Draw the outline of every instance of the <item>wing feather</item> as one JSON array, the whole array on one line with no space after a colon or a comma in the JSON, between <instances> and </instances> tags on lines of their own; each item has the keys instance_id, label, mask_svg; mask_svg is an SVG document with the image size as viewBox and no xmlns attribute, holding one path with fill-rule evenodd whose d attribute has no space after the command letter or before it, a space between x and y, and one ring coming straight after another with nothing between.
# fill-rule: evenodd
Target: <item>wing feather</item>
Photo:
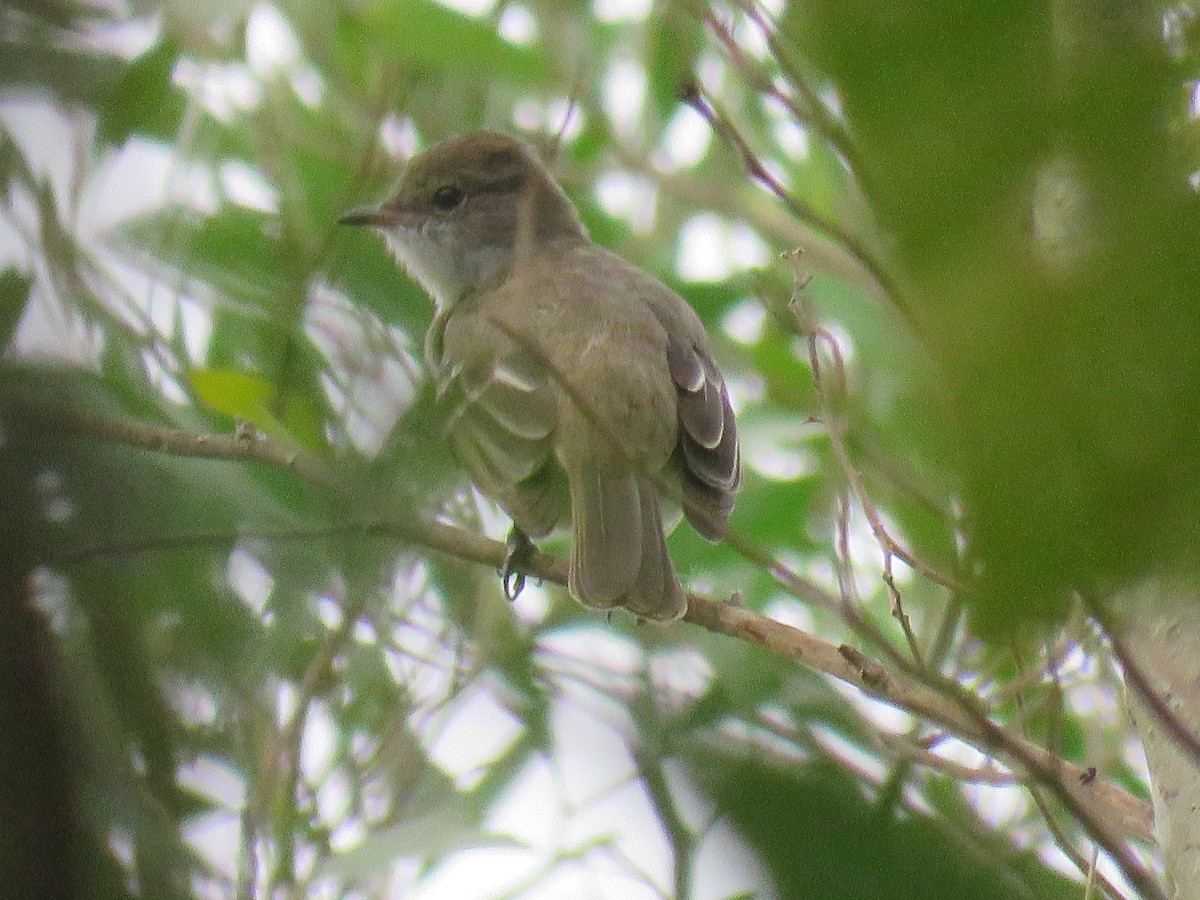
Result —
<instances>
[{"instance_id":1,"label":"wing feather","mask_svg":"<svg viewBox=\"0 0 1200 900\"><path fill-rule=\"evenodd\" d=\"M676 342L669 345L667 353L668 367L677 389L679 425L679 448L684 470L682 484L684 513L690 523L705 537L716 540L724 536L735 493L740 484L740 452L734 416L727 388L712 358L704 348Z\"/></svg>"},{"instance_id":2,"label":"wing feather","mask_svg":"<svg viewBox=\"0 0 1200 900\"><path fill-rule=\"evenodd\" d=\"M558 424L558 399L545 373L518 352L498 360L485 370L458 365L443 367L438 391L447 407L445 427L454 450L478 487L486 494L496 499L521 529L532 536L544 536L568 515L566 486L552 452L553 435Z\"/></svg>"}]
</instances>

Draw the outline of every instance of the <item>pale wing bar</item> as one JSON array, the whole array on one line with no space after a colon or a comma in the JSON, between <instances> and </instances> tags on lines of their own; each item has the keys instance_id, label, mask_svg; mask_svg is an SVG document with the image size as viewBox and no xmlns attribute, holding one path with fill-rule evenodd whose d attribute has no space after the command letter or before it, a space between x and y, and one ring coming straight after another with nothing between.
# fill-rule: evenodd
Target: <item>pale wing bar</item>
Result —
<instances>
[{"instance_id":1,"label":"pale wing bar","mask_svg":"<svg viewBox=\"0 0 1200 900\"><path fill-rule=\"evenodd\" d=\"M679 442L682 458L682 504L686 518L703 536L717 541L724 536L740 479L740 454L733 412L724 382L715 364L705 351L690 344L673 343L667 346L667 360L671 376L677 388Z\"/></svg>"}]
</instances>

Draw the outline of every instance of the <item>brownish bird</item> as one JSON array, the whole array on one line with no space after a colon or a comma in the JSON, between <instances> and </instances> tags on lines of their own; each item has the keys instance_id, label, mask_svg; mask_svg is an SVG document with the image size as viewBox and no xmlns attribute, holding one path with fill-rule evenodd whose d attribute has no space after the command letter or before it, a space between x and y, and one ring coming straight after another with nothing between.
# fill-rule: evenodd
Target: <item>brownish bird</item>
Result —
<instances>
[{"instance_id":1,"label":"brownish bird","mask_svg":"<svg viewBox=\"0 0 1200 900\"><path fill-rule=\"evenodd\" d=\"M678 508L697 531L712 541L724 537L740 478L740 456L733 410L702 323L687 302L660 282L590 240L573 204L529 145L501 133L477 132L442 142L411 160L394 195L379 205L351 211L341 221L379 228L396 258L435 300L436 314L426 339L427 360L448 410L447 431L454 450L480 490L497 501L514 521L505 586L529 537L543 537L562 524L572 525L569 592L587 606L604 609L620 606L648 619L669 620L684 615L687 601L665 546L662 505Z\"/></svg>"}]
</instances>

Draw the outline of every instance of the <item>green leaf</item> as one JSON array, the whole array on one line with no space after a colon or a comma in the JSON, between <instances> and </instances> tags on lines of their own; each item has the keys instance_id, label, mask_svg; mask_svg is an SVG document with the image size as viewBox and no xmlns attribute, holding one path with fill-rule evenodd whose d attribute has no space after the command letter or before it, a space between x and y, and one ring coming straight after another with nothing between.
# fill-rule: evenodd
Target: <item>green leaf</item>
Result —
<instances>
[{"instance_id":1,"label":"green leaf","mask_svg":"<svg viewBox=\"0 0 1200 900\"><path fill-rule=\"evenodd\" d=\"M194 369L189 376L189 380L200 399L212 408L229 416L249 419L275 400L275 390L272 384L259 376L243 372L217 369Z\"/></svg>"},{"instance_id":2,"label":"green leaf","mask_svg":"<svg viewBox=\"0 0 1200 900\"><path fill-rule=\"evenodd\" d=\"M329 58L344 75L353 80L355 89L364 93L367 80L364 76L374 59L371 50L370 30L364 22L339 9L334 27L329 39Z\"/></svg>"},{"instance_id":3,"label":"green leaf","mask_svg":"<svg viewBox=\"0 0 1200 900\"><path fill-rule=\"evenodd\" d=\"M802 360L795 349L795 339L772 328L762 339L745 351L755 372L764 379L767 396L788 413L809 415L815 412L819 405L812 378L812 374L806 360Z\"/></svg>"},{"instance_id":4,"label":"green leaf","mask_svg":"<svg viewBox=\"0 0 1200 900\"><path fill-rule=\"evenodd\" d=\"M267 309L278 308L289 296L288 249L277 235L278 220L275 216L226 204L218 215L204 216L190 209L174 208L150 213L121 224L115 236L131 255L145 254L187 276L205 282L232 299Z\"/></svg>"},{"instance_id":5,"label":"green leaf","mask_svg":"<svg viewBox=\"0 0 1200 900\"><path fill-rule=\"evenodd\" d=\"M6 192L14 177L26 186L32 186L36 180L19 146L7 129L0 125L0 187Z\"/></svg>"},{"instance_id":6,"label":"green leaf","mask_svg":"<svg viewBox=\"0 0 1200 900\"><path fill-rule=\"evenodd\" d=\"M283 400L282 422L287 432L297 443L309 449L316 450L326 445L321 419L317 408L310 399L290 392Z\"/></svg>"},{"instance_id":7,"label":"green leaf","mask_svg":"<svg viewBox=\"0 0 1200 900\"><path fill-rule=\"evenodd\" d=\"M965 853L957 846L963 834L950 835L941 821L910 811L906 818L894 818L863 797L861 784L844 770L827 764L787 768L752 759L745 760L699 748L689 761L696 782L709 789L719 811L731 821L755 849L771 875L780 897L819 897L823 900L873 900L882 896L894 900L954 900L1011 900L1016 897L1064 900L1078 896L1078 885L1043 866L1032 852L1019 853L997 847L986 852Z\"/></svg>"},{"instance_id":8,"label":"green leaf","mask_svg":"<svg viewBox=\"0 0 1200 900\"><path fill-rule=\"evenodd\" d=\"M201 368L192 370L188 375L189 382L201 401L214 410L234 418L245 420L272 438L291 441L291 437L271 408L277 398L275 387L263 377L249 373L225 369L209 369Z\"/></svg>"},{"instance_id":9,"label":"green leaf","mask_svg":"<svg viewBox=\"0 0 1200 900\"><path fill-rule=\"evenodd\" d=\"M383 53L400 63L437 73L456 72L474 75L485 72L492 78L510 79L525 84L543 82L549 71L545 55L533 50L509 44L486 22L468 17L426 0L372 0L360 14L369 36Z\"/></svg>"},{"instance_id":10,"label":"green leaf","mask_svg":"<svg viewBox=\"0 0 1200 900\"><path fill-rule=\"evenodd\" d=\"M696 66L699 55L706 46L704 27L690 5L679 0L666 0L649 21L649 45L646 63L649 97L660 120L665 120L680 103L681 89L696 79Z\"/></svg>"},{"instance_id":11,"label":"green leaf","mask_svg":"<svg viewBox=\"0 0 1200 900\"><path fill-rule=\"evenodd\" d=\"M186 99L182 91L171 82L171 73L179 54L179 47L169 37L153 47L134 60L99 103L99 137L103 142L121 145L135 132L147 134L169 140L175 136L186 107Z\"/></svg>"},{"instance_id":12,"label":"green leaf","mask_svg":"<svg viewBox=\"0 0 1200 900\"><path fill-rule=\"evenodd\" d=\"M12 337L13 333L23 314L28 300L32 279L9 267L0 274L0 348L7 347Z\"/></svg>"},{"instance_id":13,"label":"green leaf","mask_svg":"<svg viewBox=\"0 0 1200 900\"><path fill-rule=\"evenodd\" d=\"M737 273L720 282L683 282L670 275L662 278L666 284L685 298L710 329L714 330L722 315L735 303L745 297L750 292L751 276L746 273Z\"/></svg>"},{"instance_id":14,"label":"green leaf","mask_svg":"<svg viewBox=\"0 0 1200 900\"><path fill-rule=\"evenodd\" d=\"M381 237L358 230L345 229L337 235L336 251L332 254L326 269L331 284L353 300L371 311L382 322L403 328L416 344L432 320L432 302L417 284L405 274L387 251Z\"/></svg>"},{"instance_id":15,"label":"green leaf","mask_svg":"<svg viewBox=\"0 0 1200 900\"><path fill-rule=\"evenodd\" d=\"M314 244L323 243L344 212L357 180L356 175L334 151L348 140L328 117L314 115L302 106L291 111L297 118L296 125L314 137L310 144L288 148L285 159L292 176L285 181L295 186L285 194L284 214L308 235L312 235Z\"/></svg>"},{"instance_id":16,"label":"green leaf","mask_svg":"<svg viewBox=\"0 0 1200 900\"><path fill-rule=\"evenodd\" d=\"M48 92L60 102L90 105L96 102L97 94L118 78L125 64L121 59L88 49L4 38L0 40L0 85L8 89L31 89L41 92Z\"/></svg>"},{"instance_id":17,"label":"green leaf","mask_svg":"<svg viewBox=\"0 0 1200 900\"><path fill-rule=\"evenodd\" d=\"M821 486L820 479L811 477L766 481L751 473L745 476L745 488L738 498L731 525L760 545L771 550L785 548L795 552L814 551L820 547L807 534L813 500Z\"/></svg>"}]
</instances>

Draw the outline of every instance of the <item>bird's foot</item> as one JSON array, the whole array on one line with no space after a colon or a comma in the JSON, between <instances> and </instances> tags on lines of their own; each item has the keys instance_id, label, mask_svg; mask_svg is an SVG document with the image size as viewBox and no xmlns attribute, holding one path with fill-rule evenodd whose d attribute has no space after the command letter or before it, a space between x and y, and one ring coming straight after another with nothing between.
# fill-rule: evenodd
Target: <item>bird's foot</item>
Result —
<instances>
[{"instance_id":1,"label":"bird's foot","mask_svg":"<svg viewBox=\"0 0 1200 900\"><path fill-rule=\"evenodd\" d=\"M506 549L501 568L502 588L505 596L510 602L515 600L525 586L526 576L522 570L531 563L534 546L526 534L514 525L506 539Z\"/></svg>"}]
</instances>

